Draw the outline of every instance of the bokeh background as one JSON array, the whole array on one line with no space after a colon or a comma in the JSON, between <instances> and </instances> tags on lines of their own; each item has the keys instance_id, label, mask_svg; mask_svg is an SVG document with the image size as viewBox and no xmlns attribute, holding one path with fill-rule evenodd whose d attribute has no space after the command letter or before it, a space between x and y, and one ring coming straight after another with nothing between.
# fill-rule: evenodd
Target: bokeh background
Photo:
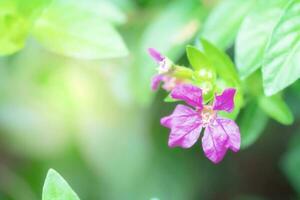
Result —
<instances>
[{"instance_id":1,"label":"bokeh background","mask_svg":"<svg viewBox=\"0 0 300 200\"><path fill-rule=\"evenodd\" d=\"M63 175L81 199L92 200L226 200L267 200L298 199L300 191L300 131L299 127L300 101L300 82L296 83L285 91L285 98L295 117L295 122L290 126L284 126L270 119L266 119L266 125L261 135L254 144L235 154L229 152L221 164L215 165L205 158L200 143L189 149L169 149L167 145L168 130L160 126L159 121L161 117L170 113L176 104L162 102L166 94L163 90L154 94L149 88L150 78L155 72L155 63L148 58L147 47L155 47L180 64L187 65L185 53L185 44L193 44L207 16L220 1L214 0L108 0L111 10L107 7L97 6L99 1L86 1L86 7L75 1L59 0L65 4L77 5L75 10L62 7L53 14L45 17L65 16L75 27L73 31L96 37L95 41L74 40L76 45L64 46L70 38L62 32L68 24L54 22L63 28L60 33L54 32L41 21L39 25L43 32L21 34L25 23L21 15L5 1L0 3L0 49L6 45L5 38L12 37L17 41L26 34L26 43L17 45L20 50L14 53L8 52L0 58L0 200L41 200L42 187L48 169L53 168ZM113 48L117 48L121 51L118 56L106 55L106 49L97 49L95 54L85 50L90 48L86 43L104 43ZM104 26L97 17L106 12L115 19L110 21L116 33L108 31L106 35L96 28ZM94 17L92 24L76 19L77 15L88 16L86 10ZM36 1L24 0L25 5L35 5ZM234 50L232 46L226 51L233 58ZM74 53L80 47L87 48L78 54ZM10 20L18 20L17 24L11 25ZM218 29L210 30L212 34L218 33ZM119 34L120 38L114 38L112 34ZM120 39L122 44L111 42ZM77 8L86 8L84 12ZM255 128L256 122L249 129ZM258 118L257 123L262 119Z\"/></svg>"}]
</instances>

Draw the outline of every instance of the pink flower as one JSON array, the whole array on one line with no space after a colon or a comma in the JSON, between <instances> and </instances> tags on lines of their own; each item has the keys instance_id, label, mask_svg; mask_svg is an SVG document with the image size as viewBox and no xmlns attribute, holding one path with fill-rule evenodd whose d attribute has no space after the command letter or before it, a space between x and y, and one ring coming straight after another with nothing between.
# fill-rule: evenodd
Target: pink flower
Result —
<instances>
[{"instance_id":1,"label":"pink flower","mask_svg":"<svg viewBox=\"0 0 300 200\"><path fill-rule=\"evenodd\" d=\"M236 90L232 88L227 89L220 95L216 95L213 105L204 105L203 102L201 89L192 85L186 84L181 84L171 91L171 96L172 98L185 101L189 105L195 108L194 109L188 106L182 105L178 105L170 116L167 116L161 119L161 124L166 127L171 129L168 143L169 147L174 147L178 146L184 148L189 148L194 145L200 136L201 130L205 128L204 134L202 138L202 147L207 158L215 163L219 163L224 157L228 149L230 149L234 152L237 152L240 148L240 143L241 141L239 128L233 120L228 119L218 116L218 111L232 112L234 107L234 97Z\"/></svg>"},{"instance_id":2,"label":"pink flower","mask_svg":"<svg viewBox=\"0 0 300 200\"><path fill-rule=\"evenodd\" d=\"M175 86L182 83L182 80L172 76L171 74L173 70L174 65L173 64L169 59L161 54L156 50L152 48L149 48L148 50L149 54L158 64L158 74L157 74L152 78L151 85L152 90L157 90L161 82L163 82L164 83L162 87L167 91L170 91L175 88Z\"/></svg>"}]
</instances>

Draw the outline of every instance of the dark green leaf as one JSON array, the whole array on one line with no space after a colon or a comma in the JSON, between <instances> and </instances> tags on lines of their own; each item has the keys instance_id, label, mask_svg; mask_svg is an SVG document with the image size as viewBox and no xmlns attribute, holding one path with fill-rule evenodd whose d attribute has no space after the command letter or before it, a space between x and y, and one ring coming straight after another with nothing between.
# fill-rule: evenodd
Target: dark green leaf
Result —
<instances>
[{"instance_id":1,"label":"dark green leaf","mask_svg":"<svg viewBox=\"0 0 300 200\"><path fill-rule=\"evenodd\" d=\"M299 157L300 151L300 146L299 142L300 140L299 129L290 140L291 142L290 144L287 152L281 161L281 167L283 171L286 175L289 181L297 193L300 194L300 172L299 168L300 164L300 155Z\"/></svg>"},{"instance_id":2,"label":"dark green leaf","mask_svg":"<svg viewBox=\"0 0 300 200\"><path fill-rule=\"evenodd\" d=\"M240 125L241 138L242 143L241 144L241 148L246 148L253 144L259 137L262 133L267 123L268 119L268 118L265 114L258 106L255 102L251 102L251 103L247 105L241 118L240 121L239 125Z\"/></svg>"},{"instance_id":3,"label":"dark green leaf","mask_svg":"<svg viewBox=\"0 0 300 200\"><path fill-rule=\"evenodd\" d=\"M259 97L258 101L259 103L260 108L268 115L275 120L283 124L288 125L292 124L294 120L293 114L287 105L282 98L278 95L276 95L269 97L263 96Z\"/></svg>"}]
</instances>

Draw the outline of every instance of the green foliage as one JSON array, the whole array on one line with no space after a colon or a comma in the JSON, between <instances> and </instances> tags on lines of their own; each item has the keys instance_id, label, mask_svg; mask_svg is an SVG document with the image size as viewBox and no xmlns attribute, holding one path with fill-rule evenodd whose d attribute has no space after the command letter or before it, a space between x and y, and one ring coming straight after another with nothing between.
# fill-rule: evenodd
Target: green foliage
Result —
<instances>
[{"instance_id":1,"label":"green foliage","mask_svg":"<svg viewBox=\"0 0 300 200\"><path fill-rule=\"evenodd\" d=\"M0 133L3 149L0 153L6 158L0 166L0 199L34 199L41 186L37 183L45 165L60 165L75 177L74 182L84 199L170 199L174 200L191 199L196 196L202 199L217 198L225 191L224 187L240 184L240 175L236 183L228 184L228 177L235 182L237 175L221 165L215 168L198 158L199 147L185 151L166 148L167 130L159 126L159 118L174 108L155 103L151 109L141 109L137 104L150 105L153 95L148 84L155 72L155 63L147 54L147 48L154 47L178 64L171 73L177 78L187 79L203 89L211 89L204 96L205 102L211 102L215 94L220 94L224 88L232 87L237 89L234 112L219 114L237 120L241 131L241 148L245 149L255 143L263 133L270 117L283 125L297 124L299 120L299 83L294 83L299 78L300 0L174 0L137 0L1 0L0 5L0 55L5 56L0 59ZM43 190L43 200L79 200L78 196L57 172L49 170ZM299 136L291 139L293 143L282 161L282 167L295 191L300 194L299 152ZM288 128L283 129L288 133L276 133L284 128L271 124L267 127L271 134L265 146L264 159L269 159L268 153L278 153L277 138L283 146L290 133ZM11 165L10 155L19 157L18 163L34 163L14 173L6 173L2 165ZM254 152L249 157L241 152L243 160L225 160L225 166L260 160L261 152ZM234 191L233 199L258 199L255 194L244 195ZM68 159L69 151L77 155L74 162ZM168 96L163 101L170 102L177 101ZM196 47L191 46L198 32ZM292 90L283 90L293 83ZM128 55L130 49L130 57L118 59ZM246 169L237 173L248 173ZM288 99L289 106L282 97ZM209 187L217 189L210 192ZM6 56L18 52L15 56ZM203 174L196 170L208 172Z\"/></svg>"},{"instance_id":2,"label":"green foliage","mask_svg":"<svg viewBox=\"0 0 300 200\"><path fill-rule=\"evenodd\" d=\"M238 86L240 81L239 80L238 74L235 68L235 66L229 56L212 44L204 39L200 39L200 47L214 67L218 75L223 79L231 86Z\"/></svg>"},{"instance_id":3,"label":"green foliage","mask_svg":"<svg viewBox=\"0 0 300 200\"><path fill-rule=\"evenodd\" d=\"M34 28L33 33L41 43L51 51L67 56L86 59L99 59L121 57L126 56L128 53L127 49L121 37L109 21L120 23L124 21L123 15L118 12L110 4L92 0L86 1L57 0L44 11L42 15L37 21Z\"/></svg>"},{"instance_id":4,"label":"green foliage","mask_svg":"<svg viewBox=\"0 0 300 200\"><path fill-rule=\"evenodd\" d=\"M277 23L284 10L284 8L287 2L286 0L262 0L258 2L255 8L244 20L237 36L235 47L236 62L240 73L241 77L244 78L248 76L262 66L262 61L264 53L265 48L270 37L273 29Z\"/></svg>"},{"instance_id":5,"label":"green foliage","mask_svg":"<svg viewBox=\"0 0 300 200\"><path fill-rule=\"evenodd\" d=\"M26 38L28 34L29 28L29 23L28 19L24 16L22 14L18 9L18 4L14 1L1 1L0 4L0 36L1 34L0 41L0 55L8 55L16 52L24 47Z\"/></svg>"},{"instance_id":6,"label":"green foliage","mask_svg":"<svg viewBox=\"0 0 300 200\"><path fill-rule=\"evenodd\" d=\"M274 29L270 40L265 52L263 64L263 81L265 93L268 95L272 95L280 91L290 85L300 77L299 59L300 51L300 27L299 23L300 17L300 0L293 0L288 6L281 18L279 22Z\"/></svg>"},{"instance_id":7,"label":"green foliage","mask_svg":"<svg viewBox=\"0 0 300 200\"><path fill-rule=\"evenodd\" d=\"M0 54L3 55L8 55L14 53L19 50L23 48L25 44L25 40L27 36L28 28L28 26L26 20L20 16L16 14L11 14L11 15L3 17L4 16L1 17L0 26L0 30L6 33L0 33L1 34L0 45L1 46L0 50Z\"/></svg>"},{"instance_id":8,"label":"green foliage","mask_svg":"<svg viewBox=\"0 0 300 200\"><path fill-rule=\"evenodd\" d=\"M28 36L32 34L48 49L54 52L65 56L69 56L77 58L90 59L97 59L121 57L128 55L128 51L121 37L112 24L123 24L126 20L124 14L109 1L98 1L94 0L82 1L60 0L32 0L28 1L16 0L5 0L0 2L0 55L7 55L12 54L22 49Z\"/></svg>"},{"instance_id":9,"label":"green foliage","mask_svg":"<svg viewBox=\"0 0 300 200\"><path fill-rule=\"evenodd\" d=\"M47 175L43 188L42 200L79 200L79 198L77 195L59 173L52 169L50 169L47 174Z\"/></svg>"},{"instance_id":10,"label":"green foliage","mask_svg":"<svg viewBox=\"0 0 300 200\"><path fill-rule=\"evenodd\" d=\"M210 69L212 68L211 65L211 64L207 59L205 55L195 47L189 45L186 49L188 59L191 65L194 69L195 70L208 69L206 68Z\"/></svg>"},{"instance_id":11,"label":"green foliage","mask_svg":"<svg viewBox=\"0 0 300 200\"><path fill-rule=\"evenodd\" d=\"M241 135L241 148L246 148L253 144L259 137L263 132L268 120L268 118L264 112L260 109L256 102L252 102L248 104L244 110L239 122L240 129Z\"/></svg>"},{"instance_id":12,"label":"green foliage","mask_svg":"<svg viewBox=\"0 0 300 200\"><path fill-rule=\"evenodd\" d=\"M272 118L283 124L288 125L292 124L294 120L293 114L282 98L278 95L274 95L274 96L267 97L265 96L261 96L258 100L259 105L262 110L268 115Z\"/></svg>"},{"instance_id":13,"label":"green foliage","mask_svg":"<svg viewBox=\"0 0 300 200\"><path fill-rule=\"evenodd\" d=\"M223 49L228 48L233 42L244 17L245 17L251 8L253 8L256 3L256 0L223 0L209 15L205 23L202 31L201 36L214 44L219 47Z\"/></svg>"},{"instance_id":14,"label":"green foliage","mask_svg":"<svg viewBox=\"0 0 300 200\"><path fill-rule=\"evenodd\" d=\"M296 131L294 135L291 137L289 147L286 152L281 161L281 167L283 171L287 177L293 188L294 188L298 195L300 194L300 173L299 169L300 161L299 152L300 154L299 135L299 131L300 130Z\"/></svg>"}]
</instances>

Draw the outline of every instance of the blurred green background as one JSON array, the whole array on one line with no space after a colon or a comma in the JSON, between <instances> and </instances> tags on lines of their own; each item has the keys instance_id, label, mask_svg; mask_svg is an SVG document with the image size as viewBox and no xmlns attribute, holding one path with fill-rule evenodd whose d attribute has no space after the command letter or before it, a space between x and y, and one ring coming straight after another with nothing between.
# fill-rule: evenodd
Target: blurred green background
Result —
<instances>
[{"instance_id":1,"label":"blurred green background","mask_svg":"<svg viewBox=\"0 0 300 200\"><path fill-rule=\"evenodd\" d=\"M167 148L168 130L162 127L159 122L160 118L170 113L176 104L164 104L165 91L161 91L156 94L150 91L150 78L155 72L155 63L147 56L147 47L155 47L180 64L188 65L185 53L185 44L194 44L199 34L209 35L216 44L234 58L234 48L232 44L241 21L255 4L249 0L231 0L230 10L224 18L221 8L211 17L220 22L218 26L207 28L201 33L208 17L222 1L215 0L88 0L84 1L68 0L0 0L0 95L0 200L41 200L42 187L48 169L53 168L63 175L81 199L92 200L157 200L267 200L298 199L300 191L300 82L296 81L293 85L285 90L285 98L295 118L293 125L285 126L265 117L265 113L258 113L246 130L251 131L264 121L262 128L258 128L261 135L254 144L235 154L229 153L221 164L215 166L205 158L200 143L188 150ZM242 109L240 116L249 115ZM242 7L237 6L242 2L248 2ZM238 123L243 120L239 116Z\"/></svg>"}]
</instances>

